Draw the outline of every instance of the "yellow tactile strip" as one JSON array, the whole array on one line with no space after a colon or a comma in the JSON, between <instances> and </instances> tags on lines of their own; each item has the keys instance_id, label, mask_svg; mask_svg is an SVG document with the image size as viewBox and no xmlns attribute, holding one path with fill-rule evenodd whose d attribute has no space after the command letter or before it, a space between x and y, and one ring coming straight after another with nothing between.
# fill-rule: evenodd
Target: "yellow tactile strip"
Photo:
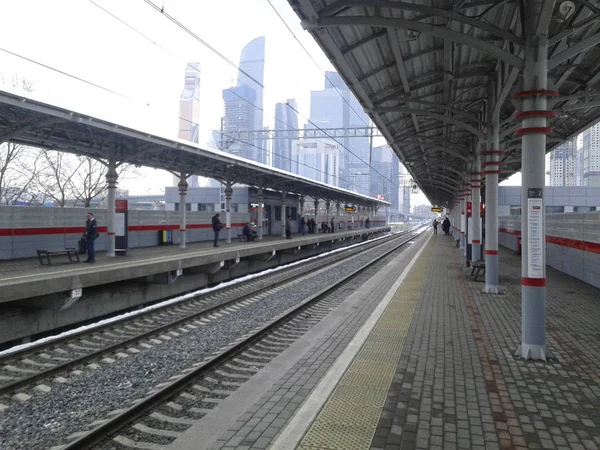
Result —
<instances>
[{"instance_id":1,"label":"yellow tactile strip","mask_svg":"<svg viewBox=\"0 0 600 450\"><path fill-rule=\"evenodd\" d=\"M387 397L412 319L425 277L432 259L433 245L429 243L402 283L355 358L297 448L299 450L368 450L372 440Z\"/></svg>"}]
</instances>

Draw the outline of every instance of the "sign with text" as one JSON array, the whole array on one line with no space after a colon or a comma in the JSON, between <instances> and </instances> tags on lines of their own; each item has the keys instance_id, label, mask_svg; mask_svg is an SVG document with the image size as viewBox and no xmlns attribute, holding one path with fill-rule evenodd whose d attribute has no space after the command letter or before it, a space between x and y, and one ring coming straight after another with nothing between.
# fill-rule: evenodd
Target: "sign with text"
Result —
<instances>
[{"instance_id":1,"label":"sign with text","mask_svg":"<svg viewBox=\"0 0 600 450\"><path fill-rule=\"evenodd\" d=\"M527 204L528 212L527 231L528 229L527 242L527 267L528 277L533 278L544 278L544 246L545 246L543 230L543 198L528 198Z\"/></svg>"},{"instance_id":2,"label":"sign with text","mask_svg":"<svg viewBox=\"0 0 600 450\"><path fill-rule=\"evenodd\" d=\"M472 202L467 202L466 205L466 212L467 216L471 216L472 214Z\"/></svg>"},{"instance_id":3,"label":"sign with text","mask_svg":"<svg viewBox=\"0 0 600 450\"><path fill-rule=\"evenodd\" d=\"M442 213L443 211L443 209L438 207L432 207L431 210L431 212L438 213Z\"/></svg>"}]
</instances>

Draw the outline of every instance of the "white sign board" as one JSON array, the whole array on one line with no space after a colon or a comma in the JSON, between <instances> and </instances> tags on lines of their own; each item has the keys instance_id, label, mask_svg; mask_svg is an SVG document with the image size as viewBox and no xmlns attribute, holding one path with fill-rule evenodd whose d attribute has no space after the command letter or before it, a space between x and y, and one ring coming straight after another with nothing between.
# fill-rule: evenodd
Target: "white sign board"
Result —
<instances>
[{"instance_id":1,"label":"white sign board","mask_svg":"<svg viewBox=\"0 0 600 450\"><path fill-rule=\"evenodd\" d=\"M533 278L544 278L544 266L544 249L545 243L543 225L543 216L544 212L543 203L543 199L539 198L528 198L528 221L527 226L528 233L527 250L528 256L527 260L528 268L528 277Z\"/></svg>"},{"instance_id":2,"label":"white sign board","mask_svg":"<svg viewBox=\"0 0 600 450\"><path fill-rule=\"evenodd\" d=\"M116 213L115 215L114 228L115 232L115 236L124 236L125 234L125 214L123 213Z\"/></svg>"}]
</instances>

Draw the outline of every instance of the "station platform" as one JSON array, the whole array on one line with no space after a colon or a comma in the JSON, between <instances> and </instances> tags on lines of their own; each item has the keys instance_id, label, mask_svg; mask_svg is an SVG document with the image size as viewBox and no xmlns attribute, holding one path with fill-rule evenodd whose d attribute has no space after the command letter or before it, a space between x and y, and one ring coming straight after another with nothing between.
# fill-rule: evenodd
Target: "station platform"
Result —
<instances>
[{"instance_id":1,"label":"station platform","mask_svg":"<svg viewBox=\"0 0 600 450\"><path fill-rule=\"evenodd\" d=\"M117 282L160 273L244 257L264 252L282 251L300 245L305 246L335 240L369 234L377 234L390 227L372 227L374 228L342 231L335 233L320 233L303 236L296 234L291 241L279 236L270 235L250 243L241 241L234 234L230 244L220 239L218 248L214 248L211 241L188 243L185 249L181 249L177 244L152 247L145 247L128 250L126 256L107 257L105 252L97 252L95 264L69 263L67 256L53 257L53 265L42 265L37 258L0 261L0 303L13 301L50 293ZM82 262L87 255L80 255Z\"/></svg>"},{"instance_id":2,"label":"station platform","mask_svg":"<svg viewBox=\"0 0 600 450\"><path fill-rule=\"evenodd\" d=\"M520 344L521 291L520 258L504 248L500 250L500 295L482 294L483 282L473 282L463 257L450 236L426 234L308 333L167 447L171 449L371 450L450 449L600 449L600 290L553 269L547 270L547 347L554 358L546 362L525 360L513 355Z\"/></svg>"}]
</instances>

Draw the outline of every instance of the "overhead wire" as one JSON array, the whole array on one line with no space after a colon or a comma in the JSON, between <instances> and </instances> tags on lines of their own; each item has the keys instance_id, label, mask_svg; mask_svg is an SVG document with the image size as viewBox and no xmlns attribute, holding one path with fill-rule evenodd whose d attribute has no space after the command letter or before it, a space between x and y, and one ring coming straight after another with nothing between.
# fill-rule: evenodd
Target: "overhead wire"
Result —
<instances>
[{"instance_id":1,"label":"overhead wire","mask_svg":"<svg viewBox=\"0 0 600 450\"><path fill-rule=\"evenodd\" d=\"M154 40L131 25L92 0L88 1L96 6L107 14L147 40L180 61L186 64L190 68L194 69L200 74L203 72L191 65L181 58L163 46L159 44ZM264 113L264 109L253 103L239 94L232 88L226 88L225 90L230 92L241 100L260 111ZM221 131L214 131L224 135L228 138L264 151L263 148L249 142L236 138ZM291 158L286 157L282 155L278 155L283 159L298 163L299 164L321 173L325 175L325 172L307 164L295 161ZM359 188L359 186L342 177L335 176L338 180L346 182L349 185ZM290 129L294 129L291 125L273 115L273 117L276 121L281 123ZM180 116L178 118L192 124L196 124L193 122ZM291 107L292 106L286 103L287 106Z\"/></svg>"},{"instance_id":2,"label":"overhead wire","mask_svg":"<svg viewBox=\"0 0 600 450\"><path fill-rule=\"evenodd\" d=\"M149 5L159 12L169 20L225 61L230 65L238 70L259 86L266 89L264 85L256 80L242 69L209 44L172 16L167 13L162 9L149 0L143 0ZM399 188L399 184L395 183L377 170L372 167L371 164L365 161L346 146L313 122L311 120L311 124L324 133L329 138L341 146L349 153L368 166L372 170L380 175L385 179ZM332 81L325 74L326 78L342 98L359 118L370 128L370 124L364 121L348 101L341 93ZM271 3L272 7L294 37L300 44L304 50L322 72L323 72L314 59L298 39L282 17L279 14ZM302 113L296 112L304 118L308 120ZM262 110L259 106L254 105L257 109Z\"/></svg>"},{"instance_id":3,"label":"overhead wire","mask_svg":"<svg viewBox=\"0 0 600 450\"><path fill-rule=\"evenodd\" d=\"M149 0L143 0L148 4L152 6L171 21L189 34L229 64L232 65L254 82L265 89L264 85L260 83L228 59L221 53L174 18ZM385 179L391 183L399 187L399 185L395 183L375 169L369 164L330 134L317 125L297 110L287 103L285 104L309 122L318 130L322 131L324 134L361 161ZM137 29L93 1L94 0L88 0L93 4L138 34L178 59L185 62L180 58ZM246 99L230 88L224 89L229 91L241 100L247 103L258 110L264 113L264 109ZM340 92L334 84L329 80L338 93L353 111L358 115L344 96ZM345 181L350 186L360 189L360 186L336 175L337 180ZM291 125L273 115L276 121L282 123L289 128L293 129ZM367 127L372 127L368 123L363 120ZM306 166L318 171L316 167ZM285 159L291 160L291 158L281 156ZM236 140L240 142L246 142L239 139ZM247 142L245 144L256 146ZM193 68L196 70L200 73L199 69Z\"/></svg>"}]
</instances>

